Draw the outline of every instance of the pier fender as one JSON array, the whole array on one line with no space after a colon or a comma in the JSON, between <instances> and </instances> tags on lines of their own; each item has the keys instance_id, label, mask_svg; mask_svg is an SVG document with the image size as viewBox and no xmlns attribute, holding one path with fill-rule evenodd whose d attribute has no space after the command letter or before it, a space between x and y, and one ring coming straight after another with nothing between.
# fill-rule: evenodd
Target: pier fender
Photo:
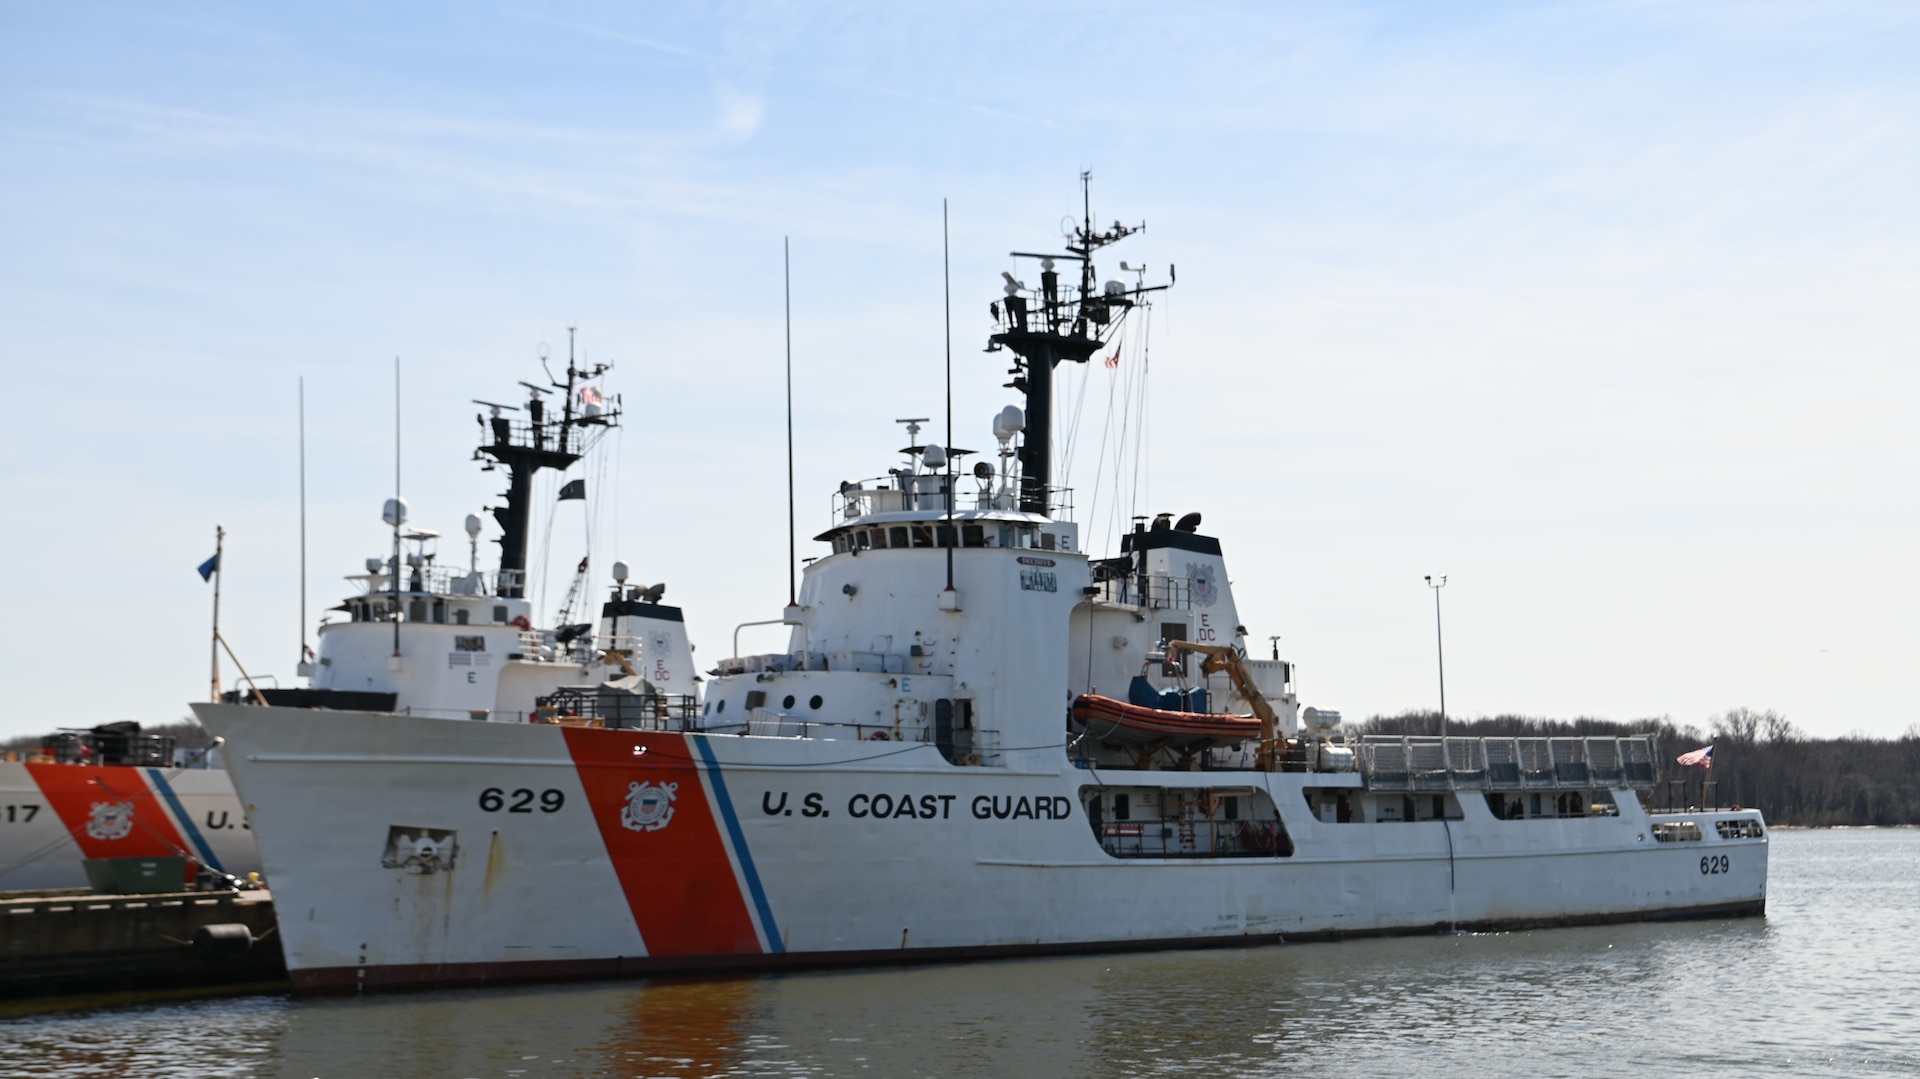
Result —
<instances>
[{"instance_id":1,"label":"pier fender","mask_svg":"<svg viewBox=\"0 0 1920 1079\"><path fill-rule=\"evenodd\" d=\"M199 926L194 930L190 945L196 952L216 956L240 955L250 951L255 941L248 926L240 923L223 923Z\"/></svg>"}]
</instances>

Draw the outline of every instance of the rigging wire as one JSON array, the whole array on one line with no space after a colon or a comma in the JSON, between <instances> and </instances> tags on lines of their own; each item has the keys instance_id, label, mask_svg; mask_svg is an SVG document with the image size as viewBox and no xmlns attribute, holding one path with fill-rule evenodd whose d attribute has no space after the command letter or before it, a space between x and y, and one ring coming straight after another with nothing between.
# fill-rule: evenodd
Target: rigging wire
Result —
<instances>
[{"instance_id":1,"label":"rigging wire","mask_svg":"<svg viewBox=\"0 0 1920 1079\"><path fill-rule=\"evenodd\" d=\"M1078 392L1075 396L1073 414L1070 422L1055 427L1066 432L1063 441L1062 486L1072 486L1071 474L1077 448L1077 437L1083 416L1087 388L1093 376L1092 363L1080 364Z\"/></svg>"},{"instance_id":2,"label":"rigging wire","mask_svg":"<svg viewBox=\"0 0 1920 1079\"><path fill-rule=\"evenodd\" d=\"M1149 392L1150 372L1151 307L1143 316L1138 378L1139 404L1135 428L1134 451L1134 499L1132 516L1143 515L1150 505L1150 470L1148 448L1151 429L1149 412L1152 398Z\"/></svg>"},{"instance_id":3,"label":"rigging wire","mask_svg":"<svg viewBox=\"0 0 1920 1079\"><path fill-rule=\"evenodd\" d=\"M622 475L622 466L624 459L624 425L615 427L612 499L613 499L612 520L612 547L615 557L619 557L620 545L620 526L621 518L620 495L623 484Z\"/></svg>"},{"instance_id":4,"label":"rigging wire","mask_svg":"<svg viewBox=\"0 0 1920 1079\"><path fill-rule=\"evenodd\" d=\"M1114 509L1116 530L1124 530L1123 512L1130 517L1134 508L1130 505L1122 509L1122 494L1126 487L1128 447L1132 441L1135 387L1139 380L1136 372L1137 364L1129 363L1122 379L1121 408L1115 445L1115 482L1116 488Z\"/></svg>"},{"instance_id":5,"label":"rigging wire","mask_svg":"<svg viewBox=\"0 0 1920 1079\"><path fill-rule=\"evenodd\" d=\"M1093 497L1088 519L1090 525L1100 521L1099 508L1106 469L1106 454L1109 437L1112 432L1116 393L1121 379L1118 368L1108 369L1109 391L1099 450L1096 459L1096 475L1093 487ZM1101 522L1108 525L1101 549L1110 555L1115 541L1110 522ZM1118 486L1117 481L1114 502L1118 500Z\"/></svg>"},{"instance_id":6,"label":"rigging wire","mask_svg":"<svg viewBox=\"0 0 1920 1079\"><path fill-rule=\"evenodd\" d=\"M1148 405L1151 397L1146 397L1146 382L1154 370L1154 309L1147 307L1145 320L1140 323L1140 402L1140 459L1146 462L1146 498L1154 496L1154 475L1152 471L1154 444L1154 426ZM1165 302L1171 304L1171 293Z\"/></svg>"},{"instance_id":7,"label":"rigging wire","mask_svg":"<svg viewBox=\"0 0 1920 1079\"><path fill-rule=\"evenodd\" d=\"M538 497L546 506L548 510L539 559L539 583L533 607L536 618L539 611L546 609L550 566L552 530L557 508L557 474L546 476L536 476L535 487Z\"/></svg>"}]
</instances>

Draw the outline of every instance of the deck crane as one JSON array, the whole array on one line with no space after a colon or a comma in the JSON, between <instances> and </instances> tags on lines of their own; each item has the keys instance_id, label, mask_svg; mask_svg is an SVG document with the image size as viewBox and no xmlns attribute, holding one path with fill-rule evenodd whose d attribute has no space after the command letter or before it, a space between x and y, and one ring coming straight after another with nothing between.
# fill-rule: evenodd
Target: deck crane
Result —
<instances>
[{"instance_id":1,"label":"deck crane","mask_svg":"<svg viewBox=\"0 0 1920 1079\"><path fill-rule=\"evenodd\" d=\"M554 625L557 629L566 627L572 624L577 606L585 584L589 567L590 556L582 558L561 607L555 617Z\"/></svg>"},{"instance_id":2,"label":"deck crane","mask_svg":"<svg viewBox=\"0 0 1920 1079\"><path fill-rule=\"evenodd\" d=\"M1167 640L1163 646L1169 661L1188 652L1206 656L1201 669L1204 674L1226 673L1238 693L1247 700L1260 724L1260 744L1256 756L1256 769L1263 771L1275 771L1279 758L1284 756L1286 747L1279 734L1277 716L1255 682L1238 649L1231 646L1194 643L1183 640Z\"/></svg>"}]
</instances>

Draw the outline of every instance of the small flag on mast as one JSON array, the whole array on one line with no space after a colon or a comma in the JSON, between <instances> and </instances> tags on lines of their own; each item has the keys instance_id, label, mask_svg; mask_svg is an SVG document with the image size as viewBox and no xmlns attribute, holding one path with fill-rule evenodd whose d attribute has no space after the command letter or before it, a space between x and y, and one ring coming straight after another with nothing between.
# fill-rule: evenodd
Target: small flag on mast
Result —
<instances>
[{"instance_id":1,"label":"small flag on mast","mask_svg":"<svg viewBox=\"0 0 1920 1079\"><path fill-rule=\"evenodd\" d=\"M1116 340L1113 353L1104 361L1104 365L1110 369L1116 369L1120 360L1120 342Z\"/></svg>"},{"instance_id":2,"label":"small flag on mast","mask_svg":"<svg viewBox=\"0 0 1920 1079\"><path fill-rule=\"evenodd\" d=\"M212 575L219 570L219 555L216 554L197 567L197 571L204 581L210 580Z\"/></svg>"},{"instance_id":3,"label":"small flag on mast","mask_svg":"<svg viewBox=\"0 0 1920 1079\"><path fill-rule=\"evenodd\" d=\"M558 496L558 500L584 500L586 496L586 487L584 477L569 482L561 487Z\"/></svg>"},{"instance_id":4,"label":"small flag on mast","mask_svg":"<svg viewBox=\"0 0 1920 1079\"><path fill-rule=\"evenodd\" d=\"M1677 762L1684 766L1700 766L1706 769L1711 770L1714 746L1710 745L1697 750L1683 754L1676 758Z\"/></svg>"}]
</instances>

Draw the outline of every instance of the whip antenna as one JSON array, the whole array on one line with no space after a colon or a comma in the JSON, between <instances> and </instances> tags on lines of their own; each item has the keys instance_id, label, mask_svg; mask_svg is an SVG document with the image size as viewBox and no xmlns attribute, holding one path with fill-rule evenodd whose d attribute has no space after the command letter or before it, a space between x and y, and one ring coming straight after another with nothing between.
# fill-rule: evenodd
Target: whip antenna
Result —
<instances>
[{"instance_id":1,"label":"whip antenna","mask_svg":"<svg viewBox=\"0 0 1920 1079\"><path fill-rule=\"evenodd\" d=\"M950 252L947 199L943 198L942 211L943 243L943 296L945 316L945 352L946 448L948 452L945 505L947 550L946 555L946 592L954 593L954 551L957 541L952 524L955 473L952 464L953 433L952 428L952 382Z\"/></svg>"},{"instance_id":2,"label":"whip antenna","mask_svg":"<svg viewBox=\"0 0 1920 1079\"><path fill-rule=\"evenodd\" d=\"M790 237L783 237L783 278L785 305L786 358L786 409L789 512L789 580L790 590L789 607L797 606L797 585L796 581L797 545L794 475L794 449L792 391Z\"/></svg>"},{"instance_id":3,"label":"whip antenna","mask_svg":"<svg viewBox=\"0 0 1920 1079\"><path fill-rule=\"evenodd\" d=\"M400 630L401 610L400 597L401 555L401 527L405 519L405 504L402 498L401 477L402 454L401 445L401 359L396 355L394 363L395 407L395 490L392 513L388 514L393 532L393 552L391 569L392 615L394 624L392 657L397 660L401 655Z\"/></svg>"},{"instance_id":4,"label":"whip antenna","mask_svg":"<svg viewBox=\"0 0 1920 1079\"><path fill-rule=\"evenodd\" d=\"M308 647L307 628L308 623L307 590L307 533L304 405L304 376L298 380L299 432L299 458L300 580L300 642L299 665L307 664Z\"/></svg>"}]
</instances>

